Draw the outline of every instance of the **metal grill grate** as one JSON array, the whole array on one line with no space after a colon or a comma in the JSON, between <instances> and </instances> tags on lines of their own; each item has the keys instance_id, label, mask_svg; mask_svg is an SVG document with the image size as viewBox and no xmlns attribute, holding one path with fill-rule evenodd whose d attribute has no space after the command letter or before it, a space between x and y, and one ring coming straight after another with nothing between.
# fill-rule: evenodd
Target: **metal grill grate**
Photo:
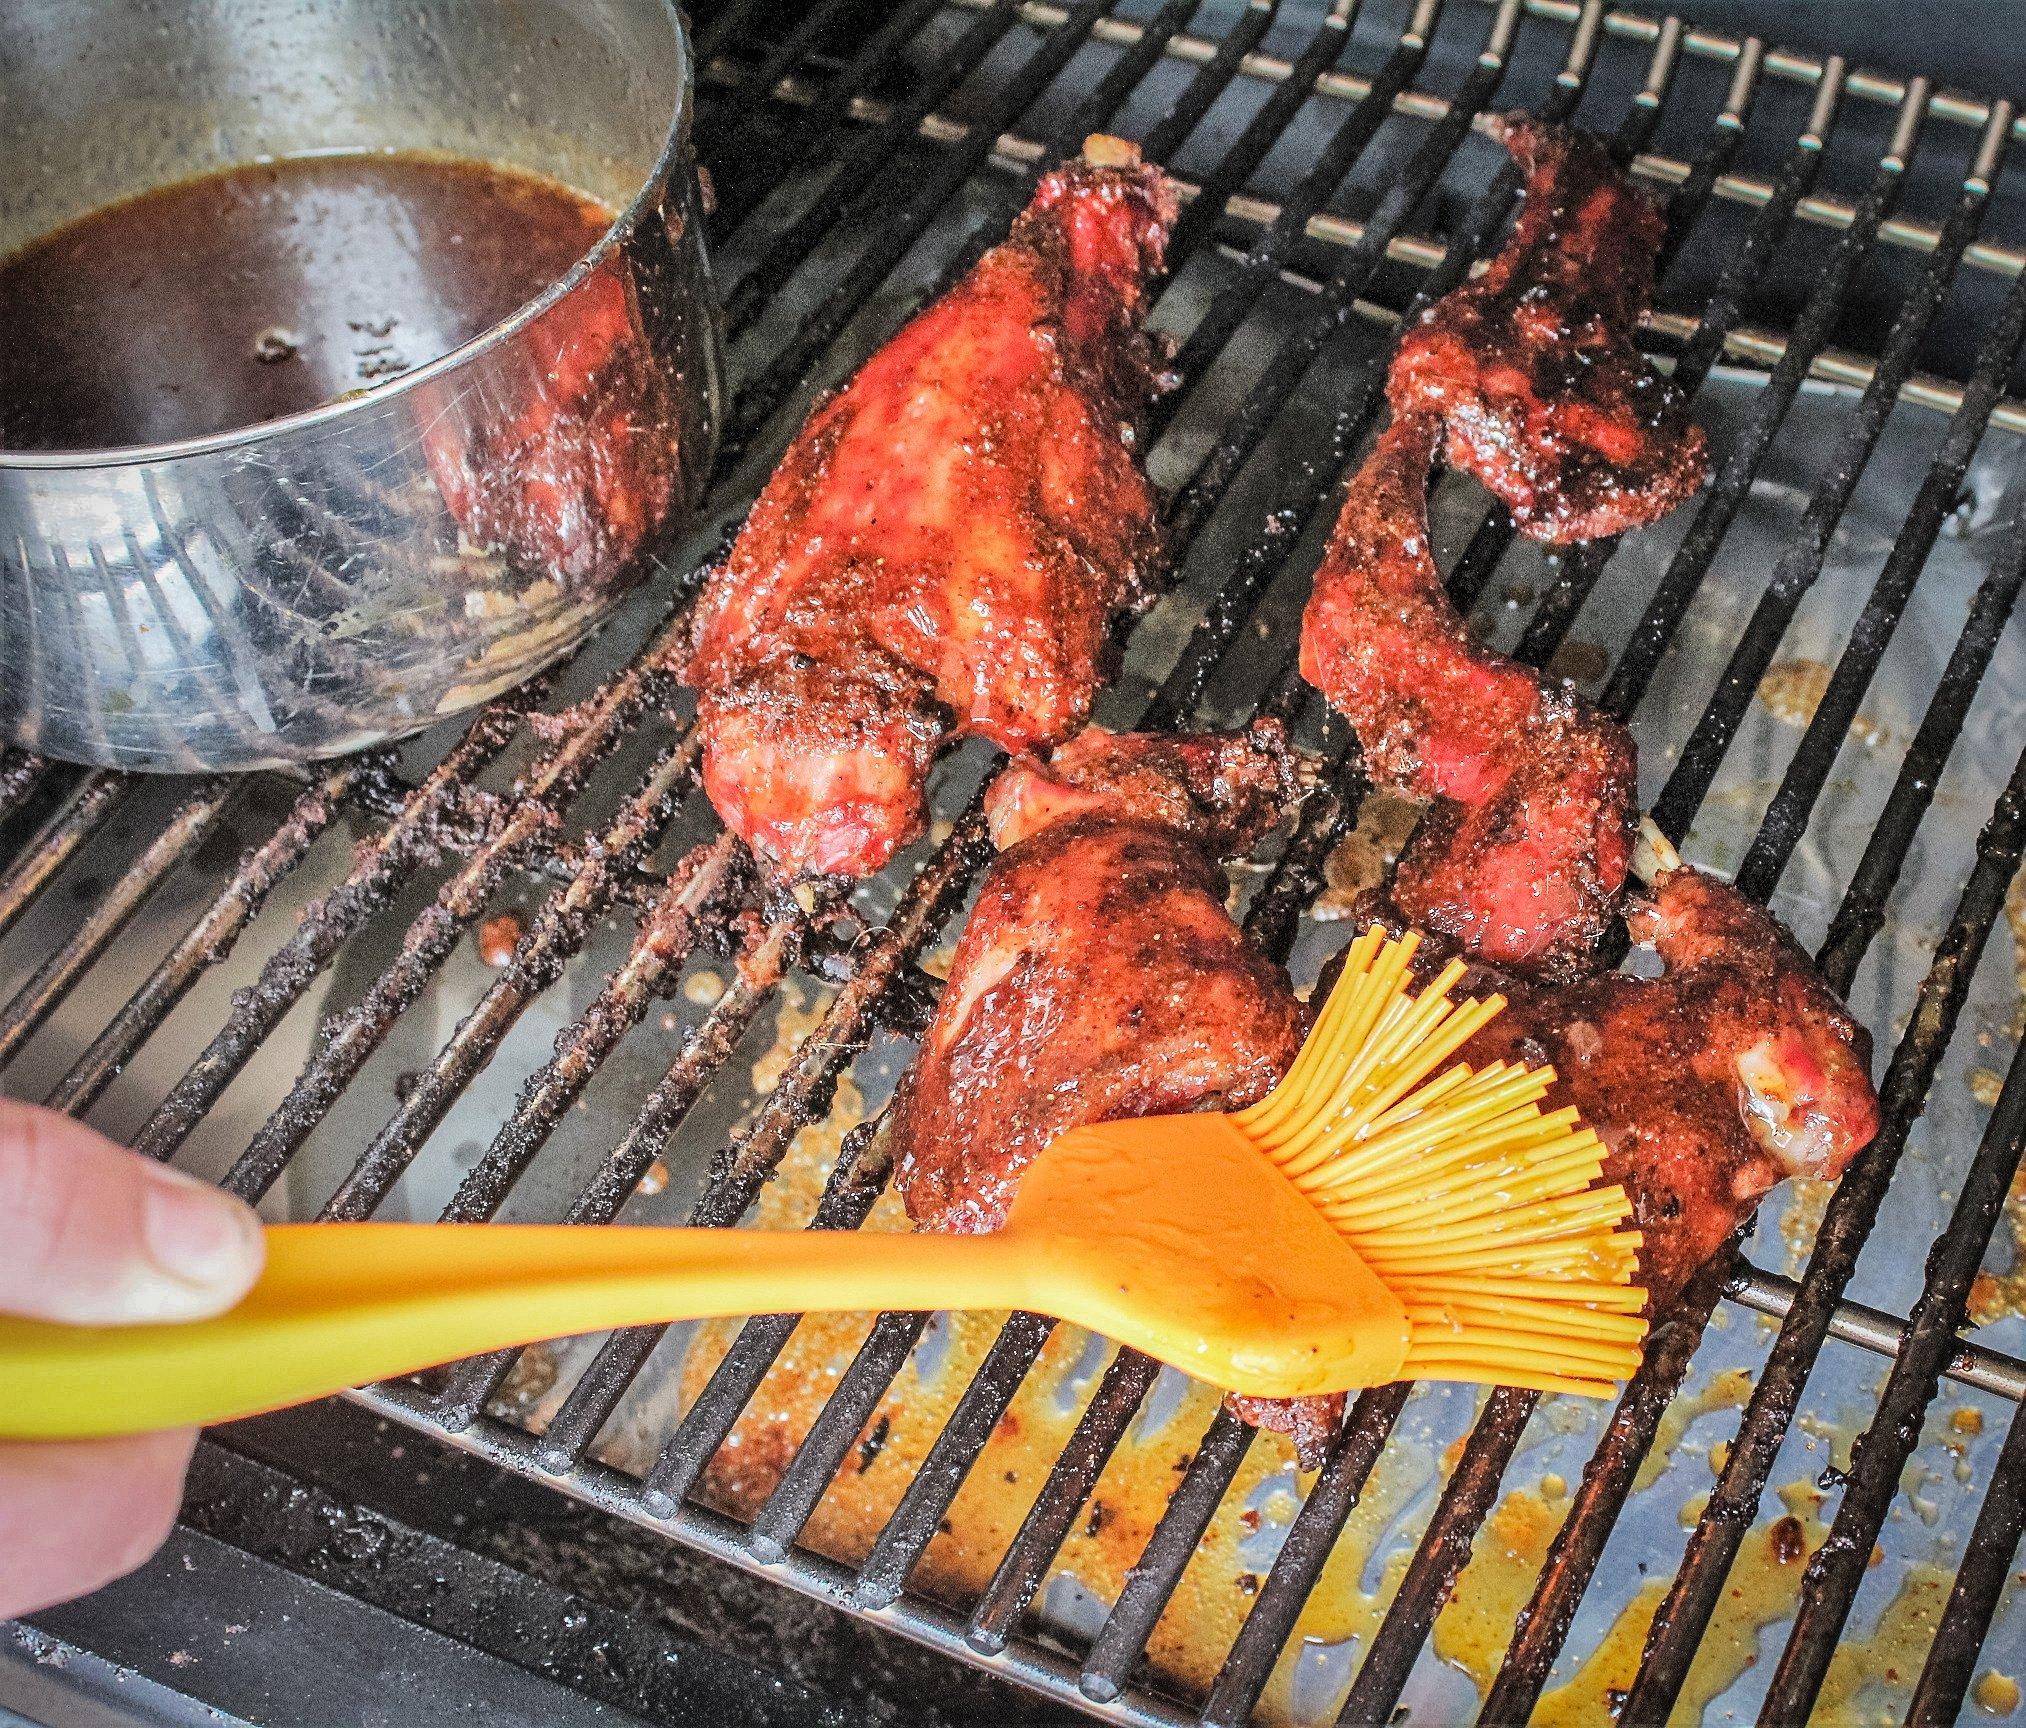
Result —
<instances>
[{"instance_id":1,"label":"metal grill grate","mask_svg":"<svg viewBox=\"0 0 2026 1728\"><path fill-rule=\"evenodd\" d=\"M1666 778L1647 792L1658 822L1698 858L1723 842L1715 802L1750 812L1730 862L1744 887L1820 934L1823 971L1895 1021L1881 1134L1830 1198L1795 1279L1729 1254L1699 1280L1596 1439L1490 1681L1480 1720L1525 1721L1594 1586L1614 1573L1613 1533L1716 1316L1754 1311L1779 1323L1747 1347L1752 1386L1619 1714L1657 1723L1675 1706L1831 1339L1889 1364L1761 1704L1765 1721L1798 1721L1815 1702L1943 1380L2003 1412L2002 1446L1913 1701L1914 1720L1948 1721L1962 1702L2020 1534L2026 1360L1958 1336L2026 1138L2026 1063L2014 1058L1973 1153L1932 1152L1955 1186L1945 1221L1892 1244L1928 1266L1904 1314L1847 1295L1923 1113L1981 1021L1975 981L2026 843L2026 756L1983 767L2020 658L2006 631L2026 566L2026 502L1962 539L2026 415L2009 390L2026 326L2026 231L2002 232L2013 110L1588 4L1369 1L1322 17L1292 0L1061 5L915 0L888 10L817 0L771 36L752 0L699 9L700 151L713 166L735 379L718 514L748 500L807 403L1000 234L1042 168L1101 127L1134 135L1190 187L1163 308L1182 380L1151 428L1179 581L1137 628L1106 722L1176 727L1266 708L1317 731L1335 772L1254 882L1246 926L1282 958L1327 940L1305 916L1364 793L1350 741L1316 714L1293 670L1291 619L1338 485L1378 412L1393 328L1493 246L1517 190L1477 123L1513 104L1594 126L1670 197L1669 266L1650 334L1711 422L1720 471L1678 524L1544 565L1479 498L1455 535L1451 590L1545 665L1588 619L1619 648L1600 689ZM336 765L288 802L272 783L153 786L12 757L0 765L0 811L15 842L0 885L12 994L0 1008L0 1058L25 1090L289 1209L356 1218L426 1190L421 1173L470 1132L441 1215L611 1221L682 1142L718 1148L690 1197L691 1222L734 1225L847 1074L918 1029L936 982L922 966L987 857L974 765L951 772L948 834L911 869L851 900L767 901L693 795L696 743L665 662L696 586L692 572L647 630L621 631L443 741ZM769 1572L1121 1721L1239 1723L1252 1714L1411 1400L1402 1386L1367 1392L1292 1517L1205 1694L1181 1699L1147 1679L1143 1653L1256 1438L1221 1412L1199 1437L1122 1589L1077 1639L1035 1628L1049 1571L1158 1380L1139 1356L1112 1357L976 1601L953 1608L907 1586L1055 1328L1012 1316L859 1562L845 1565L798 1539L931 1324L928 1315L880 1316L749 1521L699 1496L705 1470L790 1342L791 1320L751 1320L639 1470L603 1463L597 1447L663 1340L658 1330L612 1336L575 1368L536 1431L510 1396L514 1353L360 1395L371 1406L743 1565ZM1389 1720L1543 1410L1536 1395L1498 1391L1476 1410L1378 1622L1327 1712L1347 1724ZM1919 687L1867 803L1852 740L1947 546L1961 544L1976 571ZM1797 625L1840 587L1855 603L1825 613L1837 651L1795 740L1766 733L1752 702ZM743 1118L736 1070L798 972L832 994L770 1093ZM885 1186L876 1115L844 1135L811 1225L859 1226ZM1860 782L1855 862L1809 863L1819 907L1791 887L1842 777ZM505 901L531 908L505 968L476 972L466 935ZM1852 504L1894 463L1911 482L1886 531L1853 547ZM650 1014L727 959L671 1055ZM212 861L222 823L253 839L235 870ZM426 1057L386 1095L380 1075L415 1043ZM528 1026L561 1023L551 1056L527 1059ZM127 956L153 942L154 969L136 992ZM520 1074L516 1098L481 1096L499 1072ZM1931 932L1904 903L1927 883Z\"/></svg>"}]
</instances>

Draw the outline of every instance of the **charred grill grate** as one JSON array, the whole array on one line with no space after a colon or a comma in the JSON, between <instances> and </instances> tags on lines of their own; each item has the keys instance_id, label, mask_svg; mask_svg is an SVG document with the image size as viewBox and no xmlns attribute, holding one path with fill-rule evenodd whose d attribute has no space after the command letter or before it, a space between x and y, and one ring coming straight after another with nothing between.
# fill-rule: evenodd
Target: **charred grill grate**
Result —
<instances>
[{"instance_id":1,"label":"charred grill grate","mask_svg":"<svg viewBox=\"0 0 2026 1728\"><path fill-rule=\"evenodd\" d=\"M2026 328L2026 234L2001 220L2013 110L1588 4L1370 1L1321 18L1294 2L1040 5L1000 0L817 1L769 35L752 0L700 9L700 151L715 167L735 376L719 515L749 499L815 385L831 382L992 242L1044 166L1100 127L1132 134L1191 185L1168 304L1183 382L1152 427L1180 583L1140 626L1108 722L1179 726L1264 708L1319 726L1293 668L1290 614L1340 478L1373 424L1397 318L1459 282L1510 213L1516 182L1473 131L1492 109L1519 104L1596 127L1672 197L1669 268L1651 333L1689 388L1736 387L1713 484L1671 530L1601 689L1666 774L1651 807L1677 841L1706 816L1761 684L1826 569L1867 470L1910 409L1947 415L1827 678L1756 801L1739 880L1761 898L1782 887L1976 464L2026 420L2010 389ZM34 946L0 1012L0 1053L21 1088L102 1120L159 1159L187 1150L255 1200L301 1169L332 1122L354 1148L307 1202L328 1217L365 1217L397 1191L535 1006L568 998L554 1051L484 1123L442 1215L612 1221L685 1128L718 1135L689 1217L732 1226L869 1045L916 1028L935 981L921 967L988 855L976 795L890 899L770 901L696 806L694 738L666 662L694 592L693 573L617 671L606 649L486 710L451 741L335 764L288 798L214 781L163 789L14 756L0 763L0 813L16 843L0 875L0 934ZM2026 1064L2015 1058L1990 1110L1905 1315L1848 1297L1859 1257L1957 1036L2026 842L2026 760L1937 800L1987 697L2026 564L2025 508L1999 525L1822 924L1821 965L1850 990L1939 824L1982 826L1915 972L1879 988L1902 1022L1883 1085L1885 1129L1831 1197L1797 1280L1730 1255L1703 1276L1606 1423L1527 1595L1480 1719L1524 1721L1541 1694L1713 1315L1748 1310L1778 1321L1623 1706L1623 1720L1663 1721L1681 1692L1828 1340L1874 1352L1889 1368L1762 1702L1766 1721L1798 1721L1813 1705L1942 1380L1981 1392L2008 1427L1913 1700L1915 1720L1948 1721L1962 1702L2020 1535L2026 1361L1958 1336L2026 1136ZM1406 1387L1369 1391L1305 1493L1205 1696L1181 1701L1143 1678L1146 1644L1256 1440L1225 1413L1202 1433L1120 1595L1074 1649L1031 1632L1037 1593L1157 1379L1142 1357L1112 1358L977 1601L962 1612L907 1590L910 1577L1054 1329L1012 1316L859 1564L842 1565L797 1540L927 1329L926 1315L881 1316L750 1522L697 1497L702 1474L790 1341L789 1320L751 1320L638 1473L593 1455L662 1335L621 1333L594 1350L538 1433L500 1402L514 1354L362 1394L369 1405L745 1566L760 1568L1121 1721L1240 1723L1252 1713L1410 1398ZM1479 1408L1336 1712L1348 1724L1389 1720L1540 1410L1535 1395L1498 1391ZM1321 731L1332 773L1249 896L1248 928L1285 957L1363 794L1349 741ZM727 1137L734 1059L798 970L835 993L768 1097ZM1624 579L1605 543L1549 566L1516 650L1544 665ZM1715 646L1684 637L1757 492L1784 483L1799 495L1765 574L1724 566L1742 599ZM658 1076L611 1060L706 956L732 966ZM862 1224L885 1185L876 1119L847 1133L812 1218L820 1229ZM1451 587L1468 609L1528 557L1496 509L1460 538ZM176 908L147 981L101 1014L89 1006L109 946ZM513 895L533 905L508 965L488 977L451 976L473 926ZM599 1083L625 1125L559 1176L526 1179ZM354 1083L400 1035L430 1051L386 1110ZM1677 716L1646 712L1671 654L1723 668ZM1794 414L1830 384L1829 450L1812 473L1789 454ZM337 1006L278 1085L260 1074L322 989ZM256 833L235 871L209 864L205 842L227 819ZM288 906L261 963L228 964L241 937ZM331 867L340 831L366 836Z\"/></svg>"}]
</instances>

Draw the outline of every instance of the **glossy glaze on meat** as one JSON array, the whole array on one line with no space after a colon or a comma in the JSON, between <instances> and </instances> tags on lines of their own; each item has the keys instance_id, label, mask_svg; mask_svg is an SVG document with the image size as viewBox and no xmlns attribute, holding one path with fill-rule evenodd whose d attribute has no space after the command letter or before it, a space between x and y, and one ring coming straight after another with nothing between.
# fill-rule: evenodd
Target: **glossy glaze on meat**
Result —
<instances>
[{"instance_id":1,"label":"glossy glaze on meat","mask_svg":"<svg viewBox=\"0 0 2026 1728\"><path fill-rule=\"evenodd\" d=\"M1609 972L1562 985L1545 985L1479 966L1458 987L1459 993L1502 992L1509 1005L1461 1054L1475 1066L1499 1059L1552 1064L1558 1076L1548 1106L1575 1105L1608 1147L1604 1179L1625 1184L1643 1240L1640 1271L1655 1315L1666 1312L1686 1282L1779 1182L1792 1174L1833 1180L1878 1131L1879 1103L1870 1078L1871 1041L1779 923L1725 882L1685 866L1668 872L1628 913L1634 941L1654 947L1666 969L1657 979Z\"/></svg>"},{"instance_id":2,"label":"glossy glaze on meat","mask_svg":"<svg viewBox=\"0 0 2026 1728\"><path fill-rule=\"evenodd\" d=\"M1177 205L1174 187L1119 141L1092 139L1084 158L1046 175L1007 239L877 353L847 386L819 406L791 446L703 598L687 678L699 692L704 784L723 820L788 875L870 873L924 827L923 784L936 753L951 737L975 732L1014 752L1066 739L1089 716L1114 616L1149 582L1157 555L1154 497L1134 458L1134 423L1159 384L1158 353L1141 327Z\"/></svg>"},{"instance_id":3,"label":"glossy glaze on meat","mask_svg":"<svg viewBox=\"0 0 2026 1728\"><path fill-rule=\"evenodd\" d=\"M1017 762L994 784L989 811L1002 851L990 869L958 945L938 1010L892 1108L896 1182L917 1225L955 1233L991 1230L1001 1224L1022 1171L1053 1138L1083 1123L1186 1111L1238 1109L1267 1093L1299 1049L1308 1019L1284 971L1251 946L1226 912L1227 880L1217 858L1248 847L1283 812L1293 787L1280 728L1262 722L1245 733L1192 739L1085 732L1049 763ZM1291 1433L1309 1460L1334 1431L1340 1399L1296 1405L1245 1400L1245 1419Z\"/></svg>"},{"instance_id":4,"label":"glossy glaze on meat","mask_svg":"<svg viewBox=\"0 0 2026 1728\"><path fill-rule=\"evenodd\" d=\"M1616 169L1602 140L1521 115L1499 122L1502 139L1526 176L1523 207L1506 244L1481 275L1431 306L1404 334L1389 379L1388 396L1396 415L1437 415L1444 425L1449 464L1471 472L1506 505L1519 529L1536 540L1563 543L1614 535L1656 520L1697 491L1706 474L1705 437L1689 419L1686 401L1635 349L1631 336L1650 299L1665 224L1658 201Z\"/></svg>"},{"instance_id":5,"label":"glossy glaze on meat","mask_svg":"<svg viewBox=\"0 0 2026 1728\"><path fill-rule=\"evenodd\" d=\"M1475 642L1447 597L1429 543L1426 481L1442 432L1431 415L1395 417L1354 477L1304 615L1300 669L1356 731L1374 783L1434 801L1398 862L1393 901L1412 924L1453 939L1465 954L1547 977L1581 970L1615 909L1628 869L1636 810L1636 755L1629 735L1569 688Z\"/></svg>"}]
</instances>

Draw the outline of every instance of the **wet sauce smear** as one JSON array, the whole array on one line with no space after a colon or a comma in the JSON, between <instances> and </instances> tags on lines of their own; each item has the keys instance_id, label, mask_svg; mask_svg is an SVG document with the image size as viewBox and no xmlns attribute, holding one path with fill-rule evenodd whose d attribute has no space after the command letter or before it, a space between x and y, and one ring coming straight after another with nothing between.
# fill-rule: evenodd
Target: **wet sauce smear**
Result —
<instances>
[{"instance_id":1,"label":"wet sauce smear","mask_svg":"<svg viewBox=\"0 0 2026 1728\"><path fill-rule=\"evenodd\" d=\"M379 153L298 158L200 176L96 211L41 239L0 266L0 448L50 450L119 446L198 436L272 419L372 385L445 354L539 295L595 244L612 220L606 208L558 183L478 161L429 155Z\"/></svg>"}]
</instances>

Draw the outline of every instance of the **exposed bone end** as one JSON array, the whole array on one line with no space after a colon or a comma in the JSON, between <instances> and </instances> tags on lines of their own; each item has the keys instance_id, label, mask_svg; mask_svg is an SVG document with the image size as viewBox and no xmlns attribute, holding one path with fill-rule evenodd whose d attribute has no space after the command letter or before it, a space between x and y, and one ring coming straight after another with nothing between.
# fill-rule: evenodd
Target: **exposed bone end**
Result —
<instances>
[{"instance_id":1,"label":"exposed bone end","mask_svg":"<svg viewBox=\"0 0 2026 1728\"><path fill-rule=\"evenodd\" d=\"M1817 1065L1791 1041L1768 1036L1735 1058L1734 1067L1739 1083L1740 1112L1752 1137L1787 1176L1818 1176L1834 1168L1837 1146L1832 1124L1821 1103L1821 1077Z\"/></svg>"},{"instance_id":2,"label":"exposed bone end","mask_svg":"<svg viewBox=\"0 0 2026 1728\"><path fill-rule=\"evenodd\" d=\"M1141 160L1140 148L1136 143L1107 134L1096 133L1088 136L1085 141L1082 154L1088 164L1099 167L1124 169L1137 167Z\"/></svg>"},{"instance_id":3,"label":"exposed bone end","mask_svg":"<svg viewBox=\"0 0 2026 1728\"><path fill-rule=\"evenodd\" d=\"M1632 853L1631 872L1638 880L1650 886L1660 878L1680 868L1681 860L1679 853L1649 815L1642 814Z\"/></svg>"}]
</instances>

